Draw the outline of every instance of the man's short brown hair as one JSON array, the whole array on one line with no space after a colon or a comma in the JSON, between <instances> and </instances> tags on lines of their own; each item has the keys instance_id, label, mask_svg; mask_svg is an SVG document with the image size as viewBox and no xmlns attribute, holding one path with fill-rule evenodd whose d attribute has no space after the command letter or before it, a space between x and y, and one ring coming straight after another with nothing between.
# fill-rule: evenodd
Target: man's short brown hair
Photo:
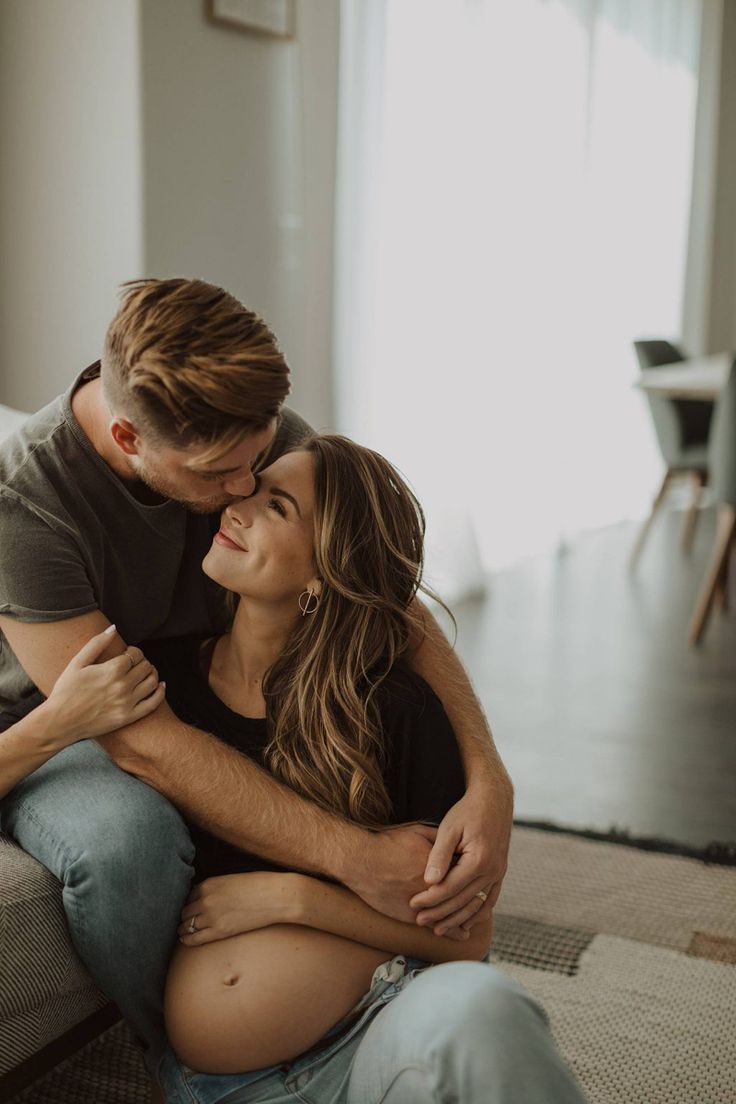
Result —
<instances>
[{"instance_id":1,"label":"man's short brown hair","mask_svg":"<svg viewBox=\"0 0 736 1104\"><path fill-rule=\"evenodd\" d=\"M264 321L224 290L200 280L176 279L141 279L124 284L122 303L107 331L102 359L102 380L106 397L113 413L125 416L154 443L184 448L196 442L204 445L213 460L235 447L246 434L265 428L277 414L289 390L289 370L274 336Z\"/></svg>"}]
</instances>

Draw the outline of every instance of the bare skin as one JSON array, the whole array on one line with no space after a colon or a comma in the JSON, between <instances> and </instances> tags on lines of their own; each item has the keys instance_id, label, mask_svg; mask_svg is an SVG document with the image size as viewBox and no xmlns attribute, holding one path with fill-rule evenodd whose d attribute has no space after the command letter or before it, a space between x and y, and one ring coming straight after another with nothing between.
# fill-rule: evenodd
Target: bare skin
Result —
<instances>
[{"instance_id":1,"label":"bare skin","mask_svg":"<svg viewBox=\"0 0 736 1104\"><path fill-rule=\"evenodd\" d=\"M216 1073L241 1072L289 1061L315 1044L356 1002L368 988L374 969L387 958L386 953L325 932L282 923L196 948L179 947L173 957L167 983L165 1005L167 1032L173 1049L186 1064L197 1071ZM284 1009L309 1009L308 1016L285 1015Z\"/></svg>"},{"instance_id":2,"label":"bare skin","mask_svg":"<svg viewBox=\"0 0 736 1104\"><path fill-rule=\"evenodd\" d=\"M259 872L211 878L195 888L182 914L179 945L170 964L165 1000L166 1029L174 1050L187 1065L202 1072L238 1072L290 1061L318 1042L368 990L375 967L400 952L432 963L483 958L490 944L491 923L479 923L472 933L445 939L411 924L395 921L372 909L347 889L296 873ZM284 1010L297 1006L310 1008L307 1017L284 1015ZM193 918L198 930L191 931Z\"/></svg>"}]
</instances>

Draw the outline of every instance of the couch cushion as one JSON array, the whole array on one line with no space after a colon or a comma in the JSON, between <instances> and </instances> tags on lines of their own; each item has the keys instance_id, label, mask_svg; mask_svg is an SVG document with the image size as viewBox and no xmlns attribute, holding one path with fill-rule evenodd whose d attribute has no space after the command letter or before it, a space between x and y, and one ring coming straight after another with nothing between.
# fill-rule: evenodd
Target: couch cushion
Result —
<instances>
[{"instance_id":1,"label":"couch cushion","mask_svg":"<svg viewBox=\"0 0 736 1104\"><path fill-rule=\"evenodd\" d=\"M62 902L61 885L53 875L6 836L0 835L0 1022L0 1074L6 1072L91 1013L107 1002L81 964L70 942Z\"/></svg>"}]
</instances>

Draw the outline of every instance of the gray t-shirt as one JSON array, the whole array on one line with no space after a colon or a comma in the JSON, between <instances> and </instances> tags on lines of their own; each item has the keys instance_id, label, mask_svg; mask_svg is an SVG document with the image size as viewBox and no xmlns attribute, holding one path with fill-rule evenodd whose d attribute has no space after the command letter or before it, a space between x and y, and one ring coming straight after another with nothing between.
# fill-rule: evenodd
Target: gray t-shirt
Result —
<instances>
[{"instance_id":1,"label":"gray t-shirt","mask_svg":"<svg viewBox=\"0 0 736 1104\"><path fill-rule=\"evenodd\" d=\"M0 613L23 622L54 622L100 609L131 645L149 638L221 631L224 623L224 591L204 575L200 565L218 527L219 514L196 515L171 499L151 506L138 501L94 449L71 411L71 398L78 386L99 374L99 362L81 373L69 390L27 420L21 428L0 444ZM0 633L0 710L26 697L35 689ZM292 411L285 410L267 463L312 432L307 424Z\"/></svg>"}]
</instances>

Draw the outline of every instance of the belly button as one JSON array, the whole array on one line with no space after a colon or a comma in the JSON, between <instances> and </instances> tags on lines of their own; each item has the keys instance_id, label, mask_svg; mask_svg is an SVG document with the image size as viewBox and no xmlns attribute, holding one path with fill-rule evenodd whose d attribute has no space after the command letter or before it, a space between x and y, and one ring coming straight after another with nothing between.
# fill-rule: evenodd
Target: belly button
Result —
<instances>
[{"instance_id":1,"label":"belly button","mask_svg":"<svg viewBox=\"0 0 736 1104\"><path fill-rule=\"evenodd\" d=\"M235 974L229 974L223 979L225 986L231 987L237 984L240 980L239 975Z\"/></svg>"}]
</instances>

